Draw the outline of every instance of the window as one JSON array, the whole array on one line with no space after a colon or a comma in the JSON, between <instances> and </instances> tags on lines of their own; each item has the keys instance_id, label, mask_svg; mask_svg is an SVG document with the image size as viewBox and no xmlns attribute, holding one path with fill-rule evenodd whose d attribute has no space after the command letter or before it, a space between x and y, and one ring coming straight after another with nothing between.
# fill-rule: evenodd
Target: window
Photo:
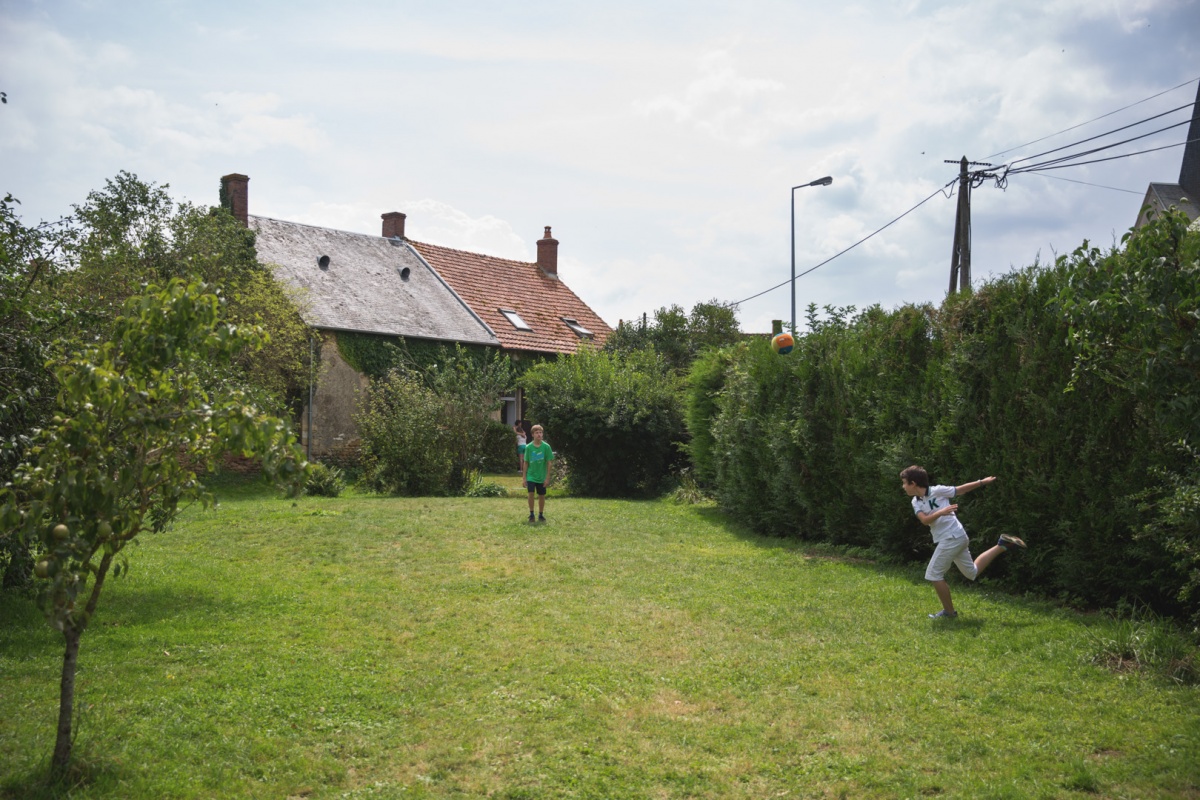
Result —
<instances>
[{"instance_id":1,"label":"window","mask_svg":"<svg viewBox=\"0 0 1200 800\"><path fill-rule=\"evenodd\" d=\"M533 330L521 317L515 310L501 308L499 310L512 325L518 330L529 331Z\"/></svg>"},{"instance_id":2,"label":"window","mask_svg":"<svg viewBox=\"0 0 1200 800\"><path fill-rule=\"evenodd\" d=\"M567 326L581 338L589 339L593 337L593 333L578 323L576 319L563 317L562 320Z\"/></svg>"}]
</instances>

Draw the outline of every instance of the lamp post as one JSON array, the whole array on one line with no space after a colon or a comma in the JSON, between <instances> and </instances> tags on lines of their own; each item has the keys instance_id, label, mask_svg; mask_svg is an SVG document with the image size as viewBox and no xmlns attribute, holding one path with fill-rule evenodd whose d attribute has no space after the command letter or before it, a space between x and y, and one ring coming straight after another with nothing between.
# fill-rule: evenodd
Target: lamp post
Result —
<instances>
[{"instance_id":1,"label":"lamp post","mask_svg":"<svg viewBox=\"0 0 1200 800\"><path fill-rule=\"evenodd\" d=\"M816 186L829 186L832 182L832 177L827 176L807 183L792 187L791 194L791 320L791 335L796 336L796 302L795 281L796 277L795 260L795 189Z\"/></svg>"}]
</instances>

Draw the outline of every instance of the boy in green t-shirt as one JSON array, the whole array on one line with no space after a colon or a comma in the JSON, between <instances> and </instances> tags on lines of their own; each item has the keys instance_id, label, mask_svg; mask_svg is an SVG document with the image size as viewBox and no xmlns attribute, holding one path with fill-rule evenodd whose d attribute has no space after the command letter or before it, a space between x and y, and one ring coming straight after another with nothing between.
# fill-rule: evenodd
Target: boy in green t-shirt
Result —
<instances>
[{"instance_id":1,"label":"boy in green t-shirt","mask_svg":"<svg viewBox=\"0 0 1200 800\"><path fill-rule=\"evenodd\" d=\"M528 491L529 521L534 523L534 503L535 491L538 496L538 508L537 521L545 522L544 512L546 488L549 481L549 465L555 456L550 446L543 441L543 429L541 425L534 425L531 431L533 440L525 447L522 464L522 480L526 485Z\"/></svg>"}]
</instances>

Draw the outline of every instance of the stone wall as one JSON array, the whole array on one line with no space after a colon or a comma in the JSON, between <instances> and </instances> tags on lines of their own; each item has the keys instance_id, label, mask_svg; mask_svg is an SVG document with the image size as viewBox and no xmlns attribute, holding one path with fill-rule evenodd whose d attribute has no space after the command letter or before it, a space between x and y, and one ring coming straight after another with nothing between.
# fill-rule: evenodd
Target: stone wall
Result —
<instances>
[{"instance_id":1,"label":"stone wall","mask_svg":"<svg viewBox=\"0 0 1200 800\"><path fill-rule=\"evenodd\" d=\"M311 419L312 431L311 453L314 458L337 461L351 458L359 446L359 437L353 418L370 380L356 371L340 356L335 333L321 332L322 341L320 373L313 399ZM308 446L310 411L306 407L302 420L304 446Z\"/></svg>"}]
</instances>

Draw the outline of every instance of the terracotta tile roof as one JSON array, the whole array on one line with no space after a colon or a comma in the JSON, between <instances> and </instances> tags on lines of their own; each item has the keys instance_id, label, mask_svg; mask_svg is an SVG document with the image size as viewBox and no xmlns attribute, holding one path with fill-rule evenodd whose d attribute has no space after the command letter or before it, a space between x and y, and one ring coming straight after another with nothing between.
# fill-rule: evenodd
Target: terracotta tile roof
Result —
<instances>
[{"instance_id":1,"label":"terracotta tile roof","mask_svg":"<svg viewBox=\"0 0 1200 800\"><path fill-rule=\"evenodd\" d=\"M428 263L494 332L504 349L539 352L574 353L582 340L562 319L570 318L592 333L596 346L602 346L612 329L558 278L549 276L535 263L510 260L417 242L409 241ZM501 309L515 311L532 331L519 330L501 313Z\"/></svg>"}]
</instances>

